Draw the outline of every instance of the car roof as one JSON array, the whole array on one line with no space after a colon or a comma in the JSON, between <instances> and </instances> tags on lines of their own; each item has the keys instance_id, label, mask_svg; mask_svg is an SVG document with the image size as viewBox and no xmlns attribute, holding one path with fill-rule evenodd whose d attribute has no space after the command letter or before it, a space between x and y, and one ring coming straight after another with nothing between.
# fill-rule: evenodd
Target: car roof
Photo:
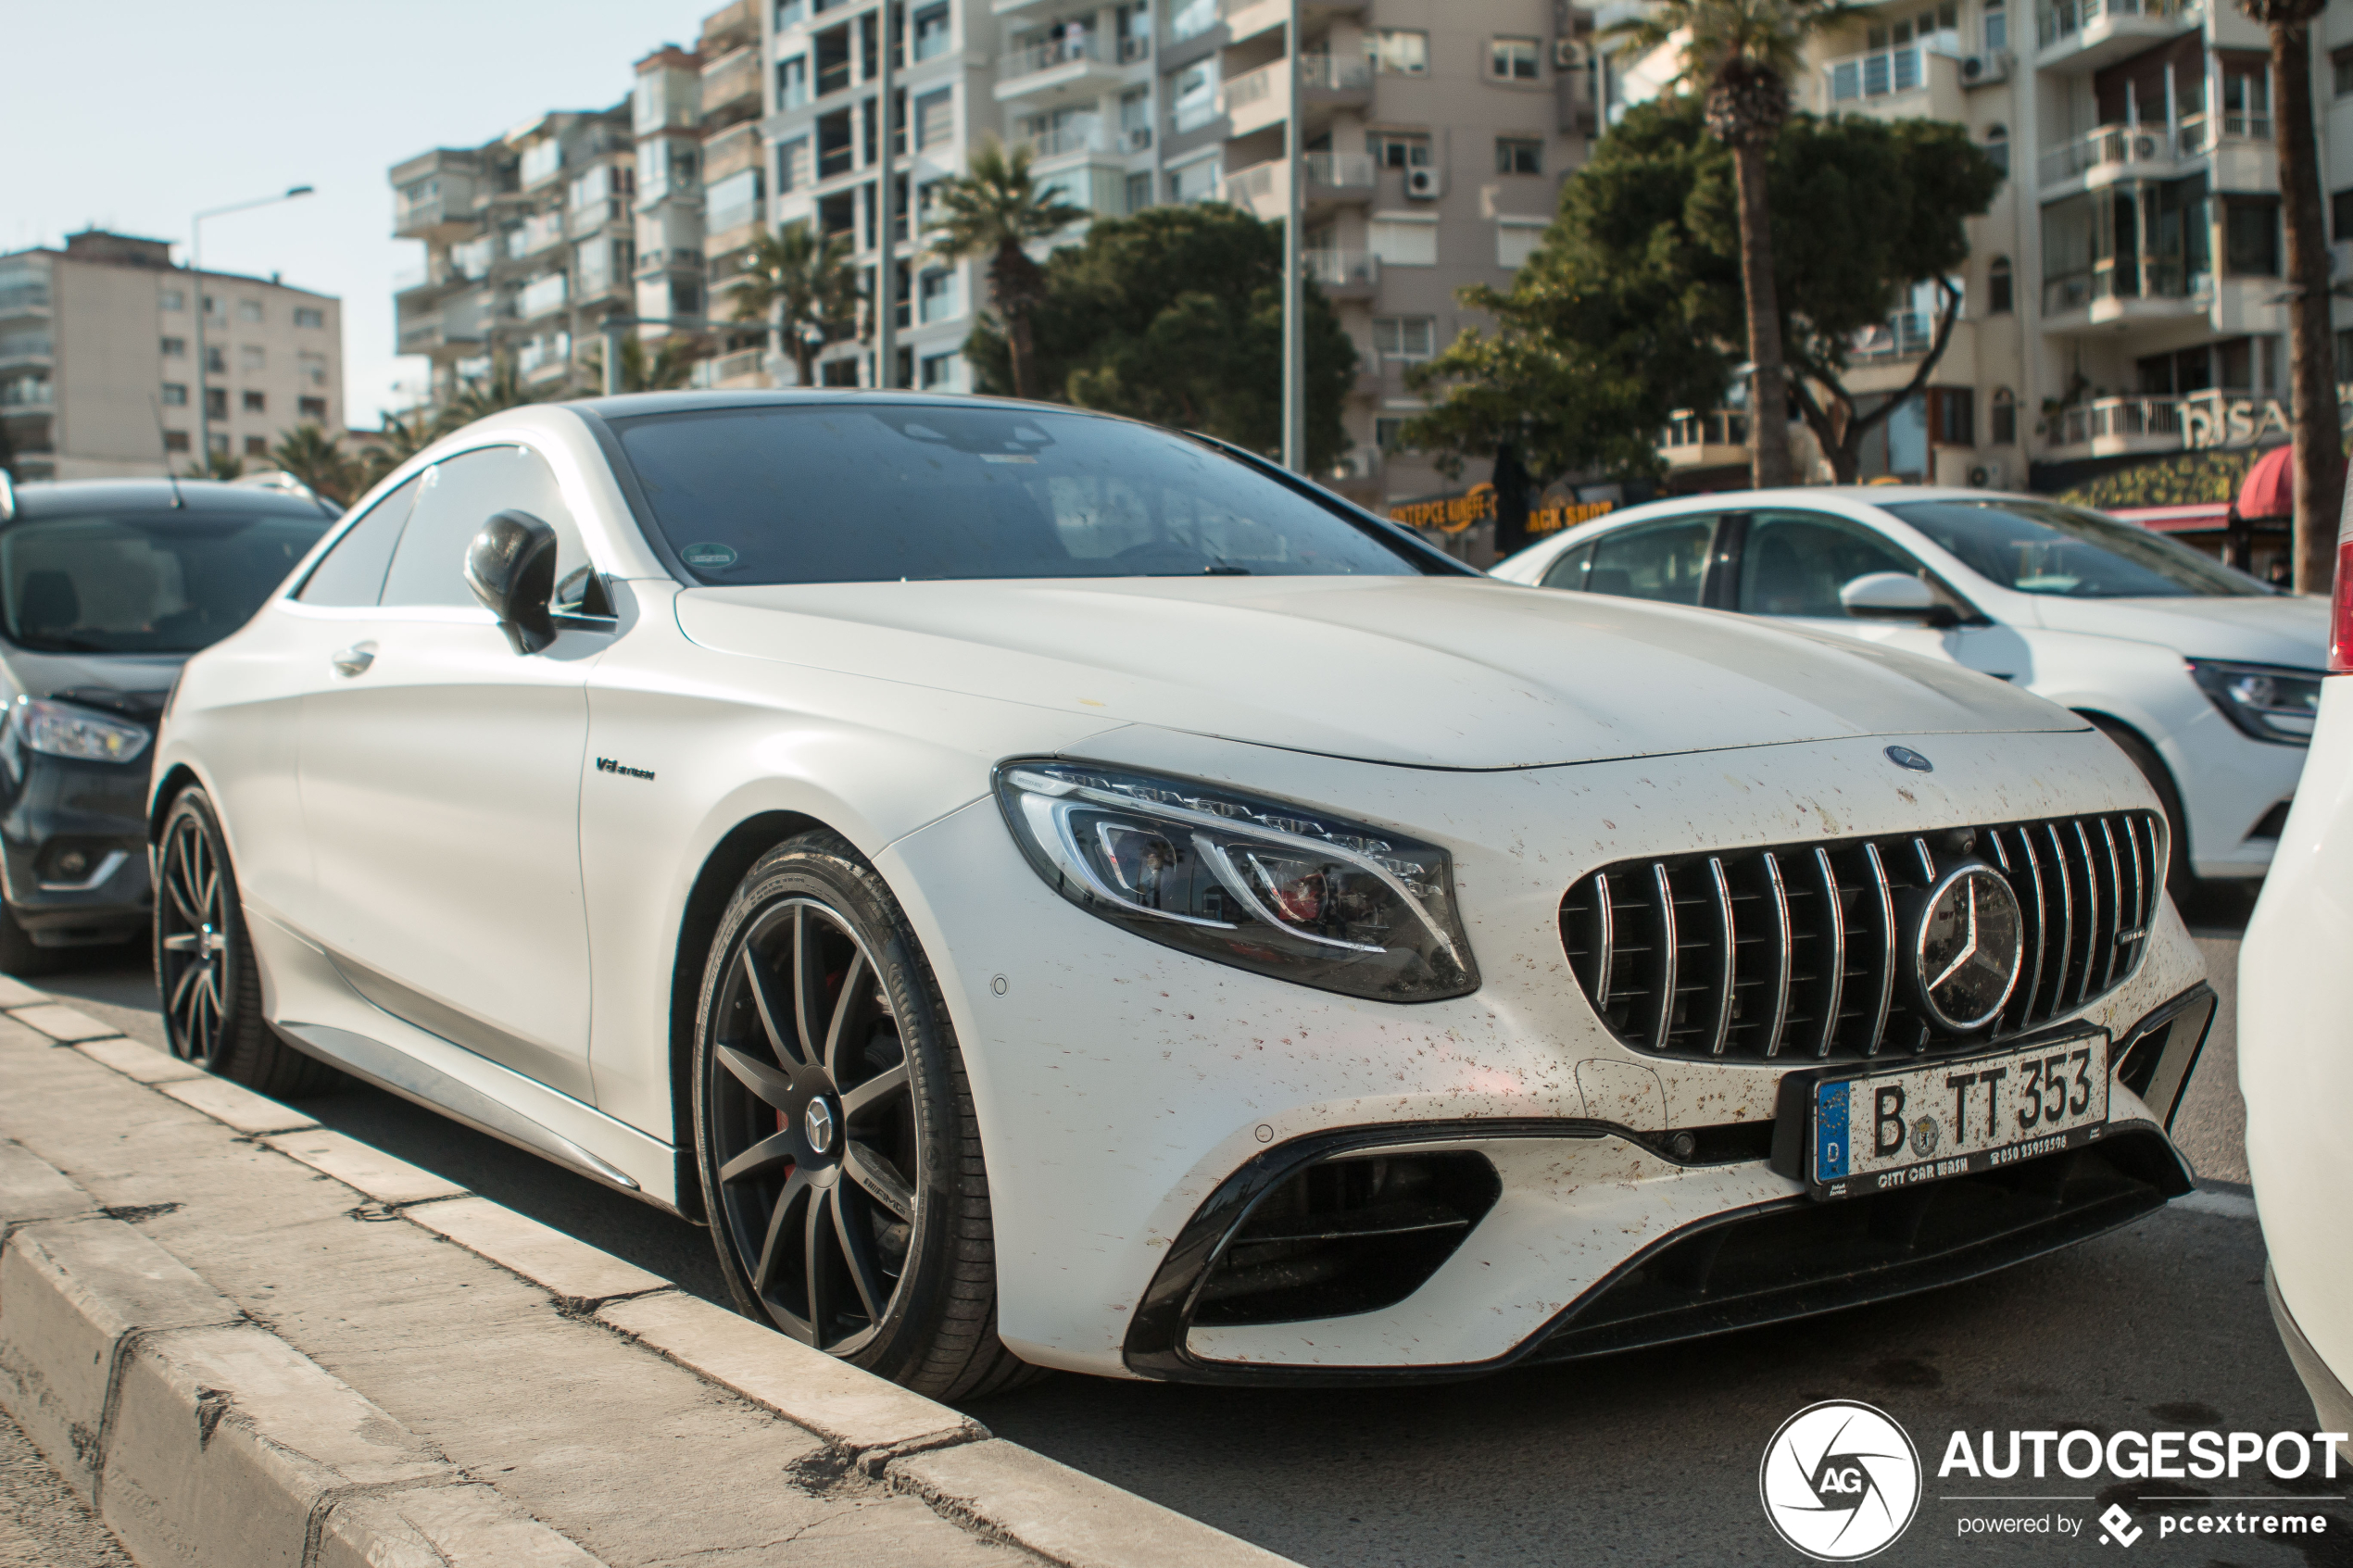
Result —
<instances>
[{"instance_id":1,"label":"car roof","mask_svg":"<svg viewBox=\"0 0 2353 1568\"><path fill-rule=\"evenodd\" d=\"M1709 492L1657 499L1607 514L1606 521L1617 523L1634 516L1692 510L1750 510L1761 507L1799 507L1822 504L1825 498L1861 506L1884 507L1912 502L2026 500L2050 504L2053 498L1969 488L1907 484L1856 484Z\"/></svg>"},{"instance_id":2,"label":"car roof","mask_svg":"<svg viewBox=\"0 0 2353 1568\"><path fill-rule=\"evenodd\" d=\"M999 397L891 390L821 387L801 389L725 391L716 390L684 390L571 399L565 405L611 420L687 412L704 412L728 408L783 408L851 404L885 404L952 408L995 407L1016 410L1112 417L1068 406Z\"/></svg>"},{"instance_id":3,"label":"car roof","mask_svg":"<svg viewBox=\"0 0 2353 1568\"><path fill-rule=\"evenodd\" d=\"M156 478L29 483L16 487L14 521L94 513L270 514L333 521L333 512L306 496L280 491L207 481Z\"/></svg>"}]
</instances>

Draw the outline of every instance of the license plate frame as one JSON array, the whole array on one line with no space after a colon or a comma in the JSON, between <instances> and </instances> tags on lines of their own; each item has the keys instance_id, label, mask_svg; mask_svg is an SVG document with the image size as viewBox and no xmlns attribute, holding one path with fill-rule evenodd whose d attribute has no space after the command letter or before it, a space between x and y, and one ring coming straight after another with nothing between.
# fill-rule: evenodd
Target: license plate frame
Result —
<instances>
[{"instance_id":1,"label":"license plate frame","mask_svg":"<svg viewBox=\"0 0 2353 1568\"><path fill-rule=\"evenodd\" d=\"M2105 1135L2111 1106L2112 1041L2108 1030L2092 1027L1974 1054L1831 1071L1811 1076L1794 1110L1802 1114L1802 1180L1817 1200L1840 1200L1944 1180L2077 1148ZM2082 1106L2046 1117L2051 1062L2059 1060L2068 1087L2061 1107L2076 1106L2076 1088L2083 1089ZM1857 1159L1852 1137L1858 1111L1871 1136L1870 1152ZM2006 1135L1969 1136L1970 1129L1990 1111ZM2021 1087L2034 1084L2036 1119L2022 1126ZM1900 1141L1890 1150L1884 1138L1891 1122L1900 1130ZM1914 1099L1914 1091L1925 1089L1930 1109ZM1891 1110L1883 1092L1901 1091ZM1932 1134L1919 1131L1921 1119L1934 1123Z\"/></svg>"}]
</instances>

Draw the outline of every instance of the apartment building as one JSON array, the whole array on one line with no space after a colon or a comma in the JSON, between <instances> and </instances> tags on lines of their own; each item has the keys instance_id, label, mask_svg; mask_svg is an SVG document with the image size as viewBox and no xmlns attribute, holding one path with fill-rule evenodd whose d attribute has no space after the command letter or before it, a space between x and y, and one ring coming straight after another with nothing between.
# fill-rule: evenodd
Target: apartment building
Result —
<instances>
[{"instance_id":1,"label":"apartment building","mask_svg":"<svg viewBox=\"0 0 2353 1568\"><path fill-rule=\"evenodd\" d=\"M340 307L338 299L267 280L175 266L170 242L90 231L68 236L62 249L36 248L0 256L0 420L19 480L155 477L196 462L197 410L203 407L212 451L246 459L260 458L292 427L310 422L335 433L344 429ZM203 364L197 363L200 311Z\"/></svg>"},{"instance_id":2,"label":"apartment building","mask_svg":"<svg viewBox=\"0 0 2353 1568\"><path fill-rule=\"evenodd\" d=\"M2189 449L2246 446L2285 439L2289 403L2282 218L2271 110L2277 99L2265 32L2227 0L1881 0L1818 40L1796 98L1815 113L1934 118L1964 125L2010 175L1987 215L1970 220L1962 318L1927 397L1911 400L1866 449L1865 473L2015 488L2057 489L2111 467ZM2339 278L2353 276L2353 6L2331 5L2316 26L2312 92ZM1664 452L1684 485L1744 484L1743 420L1736 410L1692 411L1668 432ZM1854 386L1881 395L1909 382L1930 343L1933 299L1923 297L1856 345ZM1611 106L1654 92L1671 69L1662 55L1609 80ZM2334 301L2341 379L2353 379L2353 299Z\"/></svg>"},{"instance_id":3,"label":"apartment building","mask_svg":"<svg viewBox=\"0 0 2353 1568\"><path fill-rule=\"evenodd\" d=\"M963 390L971 381L959 349L987 295L980 265L945 266L923 249L920 229L937 182L963 172L971 149L989 136L1030 145L1038 182L1095 216L1120 217L1153 205L1225 200L1276 220L1287 210L1285 125L1301 117L1305 250L1363 358L1346 420L1356 448L1332 480L1366 500L1383 501L1427 493L1444 483L1424 458L1395 449L1394 432L1422 406L1402 382L1405 366L1431 356L1469 321L1455 291L1473 282L1505 286L1555 211L1560 180L1581 160L1597 109L1587 14L1555 0L1305 0L1298 40L1289 37L1287 0L912 0L890 6L898 138L889 161L900 217L888 250L900 284L900 384ZM774 0L766 19L773 223L809 221L851 239L867 269L884 255L875 231L881 4L844 0ZM845 343L825 351L820 377L853 384L873 379L862 347Z\"/></svg>"}]
</instances>

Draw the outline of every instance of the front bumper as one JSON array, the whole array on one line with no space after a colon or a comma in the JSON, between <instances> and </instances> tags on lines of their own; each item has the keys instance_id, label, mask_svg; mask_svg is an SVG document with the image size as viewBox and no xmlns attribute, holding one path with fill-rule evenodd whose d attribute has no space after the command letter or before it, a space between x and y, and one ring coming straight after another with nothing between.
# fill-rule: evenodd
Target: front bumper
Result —
<instances>
[{"instance_id":1,"label":"front bumper","mask_svg":"<svg viewBox=\"0 0 2353 1568\"><path fill-rule=\"evenodd\" d=\"M1131 728L1091 741L1088 757L1315 803L1441 839L1453 854L1464 918L1486 983L1473 996L1405 1008L1321 994L1151 945L1069 906L1037 879L987 800L888 846L876 857L930 954L963 1047L988 1160L1000 1286L1000 1332L1018 1354L1041 1363L1109 1375L1315 1379L1353 1374L1456 1376L1540 1352L1583 1353L1730 1326L1700 1314L1596 1336L1595 1302L1642 1319L1658 1315L1616 1291L1655 1257L1688 1276L1706 1232L1719 1260L1739 1260L1733 1230L1813 1203L1768 1158L1783 1062L1662 1060L1622 1046L1594 1016L1568 967L1558 925L1562 894L1587 871L1625 859L2152 806L2132 766L2095 733L1906 737L1937 762L1926 776L1891 767L1879 738L1485 774L1395 770ZM1254 1163L1340 1134L1424 1155L1466 1150L1491 1165L1497 1191L1459 1248L1403 1300L1306 1322L1169 1324L1168 1300L1224 1190ZM2066 1020L2108 1029L2122 1064L2132 1026L2203 977L2195 946L2167 904L2135 972ZM2161 1130L2166 1116L2120 1084L2111 1117L2144 1143L2139 1192L2082 1235L2156 1205L2188 1180ZM1818 1311L1937 1283L1916 1267L1764 1302L1768 1317ZM1966 1265L1975 1273L2080 1237L2046 1230Z\"/></svg>"},{"instance_id":2,"label":"front bumper","mask_svg":"<svg viewBox=\"0 0 2353 1568\"><path fill-rule=\"evenodd\" d=\"M145 797L148 774L145 765L73 761L13 746L15 768L6 772L6 799L0 803L0 874L9 912L38 947L67 947L122 941L144 931L152 922L153 895L146 844ZM82 864L69 870L58 863L68 850L81 856Z\"/></svg>"}]
</instances>

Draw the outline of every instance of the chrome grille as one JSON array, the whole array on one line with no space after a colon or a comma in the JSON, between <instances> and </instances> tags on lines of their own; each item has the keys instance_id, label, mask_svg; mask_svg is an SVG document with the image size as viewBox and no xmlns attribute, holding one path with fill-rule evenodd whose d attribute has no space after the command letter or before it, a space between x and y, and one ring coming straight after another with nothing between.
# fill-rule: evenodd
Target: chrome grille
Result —
<instances>
[{"instance_id":1,"label":"chrome grille","mask_svg":"<svg viewBox=\"0 0 2353 1568\"><path fill-rule=\"evenodd\" d=\"M2129 976L2140 960L2163 884L2165 829L2156 814L2137 811L1617 863L1579 880L1561 902L1560 925L1566 953L1585 997L1620 1041L1642 1052L1693 1059L1856 1059L1963 1048L2041 1025L2086 1005ZM2023 910L2025 956L2017 985L1992 1031L1954 1036L1906 1004L1898 985L1896 893L1926 886L1965 857L1982 859L2005 873Z\"/></svg>"}]
</instances>

